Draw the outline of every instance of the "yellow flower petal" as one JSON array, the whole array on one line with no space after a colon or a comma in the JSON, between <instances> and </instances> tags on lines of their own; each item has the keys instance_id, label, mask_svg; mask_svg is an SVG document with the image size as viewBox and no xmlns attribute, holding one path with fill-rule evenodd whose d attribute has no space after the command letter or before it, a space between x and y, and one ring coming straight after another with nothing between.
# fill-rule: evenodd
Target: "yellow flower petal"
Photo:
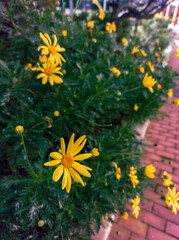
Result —
<instances>
[{"instance_id":1,"label":"yellow flower petal","mask_svg":"<svg viewBox=\"0 0 179 240\"><path fill-rule=\"evenodd\" d=\"M48 34L46 32L44 35L48 41L50 46L51 45L52 45L51 39L50 38Z\"/></svg>"},{"instance_id":2,"label":"yellow flower petal","mask_svg":"<svg viewBox=\"0 0 179 240\"><path fill-rule=\"evenodd\" d=\"M59 139L61 140L61 151L64 156L65 154L65 150L66 150L64 138Z\"/></svg>"},{"instance_id":3,"label":"yellow flower petal","mask_svg":"<svg viewBox=\"0 0 179 240\"><path fill-rule=\"evenodd\" d=\"M60 163L61 163L61 160L59 158L58 160L54 160L44 163L44 166L55 166Z\"/></svg>"},{"instance_id":4,"label":"yellow flower petal","mask_svg":"<svg viewBox=\"0 0 179 240\"><path fill-rule=\"evenodd\" d=\"M45 73L42 73L38 74L36 78L37 78L37 79L46 77L46 74Z\"/></svg>"},{"instance_id":5,"label":"yellow flower petal","mask_svg":"<svg viewBox=\"0 0 179 240\"><path fill-rule=\"evenodd\" d=\"M85 139L82 143L76 150L76 151L72 153L73 156L77 155L83 148L86 143L87 139Z\"/></svg>"},{"instance_id":6,"label":"yellow flower petal","mask_svg":"<svg viewBox=\"0 0 179 240\"><path fill-rule=\"evenodd\" d=\"M47 83L48 77L46 75L42 80L42 84L45 85Z\"/></svg>"},{"instance_id":7,"label":"yellow flower petal","mask_svg":"<svg viewBox=\"0 0 179 240\"><path fill-rule=\"evenodd\" d=\"M57 44L57 38L55 34L52 36L54 37L54 41L53 46L55 47Z\"/></svg>"},{"instance_id":8,"label":"yellow flower petal","mask_svg":"<svg viewBox=\"0 0 179 240\"><path fill-rule=\"evenodd\" d=\"M87 177L91 177L91 174L83 167L84 166L76 162L75 161L72 165L72 167L76 170L82 175Z\"/></svg>"},{"instance_id":9,"label":"yellow flower petal","mask_svg":"<svg viewBox=\"0 0 179 240\"><path fill-rule=\"evenodd\" d=\"M84 186L83 180L82 180L80 176L73 168L69 168L69 171L72 177L75 181L80 183Z\"/></svg>"},{"instance_id":10,"label":"yellow flower petal","mask_svg":"<svg viewBox=\"0 0 179 240\"><path fill-rule=\"evenodd\" d=\"M52 77L50 75L49 78L49 82L52 87L54 85L54 81Z\"/></svg>"},{"instance_id":11,"label":"yellow flower petal","mask_svg":"<svg viewBox=\"0 0 179 240\"><path fill-rule=\"evenodd\" d=\"M62 155L60 153L56 152L51 152L49 156L53 158L54 159L62 159Z\"/></svg>"},{"instance_id":12,"label":"yellow flower petal","mask_svg":"<svg viewBox=\"0 0 179 240\"><path fill-rule=\"evenodd\" d=\"M87 170L93 171L92 170L92 169L84 165L82 166Z\"/></svg>"},{"instance_id":13,"label":"yellow flower petal","mask_svg":"<svg viewBox=\"0 0 179 240\"><path fill-rule=\"evenodd\" d=\"M67 170L67 180L66 191L69 193L71 189L71 176L68 169Z\"/></svg>"},{"instance_id":14,"label":"yellow flower petal","mask_svg":"<svg viewBox=\"0 0 179 240\"><path fill-rule=\"evenodd\" d=\"M47 46L49 46L48 40L44 37L42 33L40 33L40 37Z\"/></svg>"},{"instance_id":15,"label":"yellow flower petal","mask_svg":"<svg viewBox=\"0 0 179 240\"><path fill-rule=\"evenodd\" d=\"M60 166L56 168L54 172L52 177L53 181L57 182L61 177L63 173L63 165L60 165Z\"/></svg>"},{"instance_id":16,"label":"yellow flower petal","mask_svg":"<svg viewBox=\"0 0 179 240\"><path fill-rule=\"evenodd\" d=\"M75 152L79 146L86 137L86 135L84 135L82 136L75 141L73 149Z\"/></svg>"},{"instance_id":17,"label":"yellow flower petal","mask_svg":"<svg viewBox=\"0 0 179 240\"><path fill-rule=\"evenodd\" d=\"M87 153L85 154L81 154L74 157L73 159L77 161L82 161L82 160L90 158L92 155L93 154Z\"/></svg>"},{"instance_id":18,"label":"yellow flower petal","mask_svg":"<svg viewBox=\"0 0 179 240\"><path fill-rule=\"evenodd\" d=\"M67 148L67 152L65 153L72 153L73 148L74 144L74 140L75 134L73 133L69 141L68 147Z\"/></svg>"},{"instance_id":19,"label":"yellow flower petal","mask_svg":"<svg viewBox=\"0 0 179 240\"><path fill-rule=\"evenodd\" d=\"M66 187L67 183L67 171L68 171L65 167L64 169L64 173L62 183L62 190Z\"/></svg>"},{"instance_id":20,"label":"yellow flower petal","mask_svg":"<svg viewBox=\"0 0 179 240\"><path fill-rule=\"evenodd\" d=\"M148 87L148 88L152 94L154 91L152 87Z\"/></svg>"}]
</instances>

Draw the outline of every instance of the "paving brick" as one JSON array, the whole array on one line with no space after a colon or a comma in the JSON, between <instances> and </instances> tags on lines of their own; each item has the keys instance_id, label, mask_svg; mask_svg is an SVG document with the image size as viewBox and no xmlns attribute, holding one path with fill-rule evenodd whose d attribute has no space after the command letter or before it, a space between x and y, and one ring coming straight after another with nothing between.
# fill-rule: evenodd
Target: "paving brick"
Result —
<instances>
[{"instance_id":1,"label":"paving brick","mask_svg":"<svg viewBox=\"0 0 179 240\"><path fill-rule=\"evenodd\" d=\"M171 148L172 147L168 147L167 146L166 151L179 155L179 149Z\"/></svg>"},{"instance_id":2,"label":"paving brick","mask_svg":"<svg viewBox=\"0 0 179 240\"><path fill-rule=\"evenodd\" d=\"M172 153L164 151L158 150L156 150L156 154L157 154L165 158L167 158L174 159L175 157L176 156Z\"/></svg>"},{"instance_id":3,"label":"paving brick","mask_svg":"<svg viewBox=\"0 0 179 240\"><path fill-rule=\"evenodd\" d=\"M164 207L159 205L160 204L154 204L153 210L153 214L154 213L159 216L169 220L172 222L173 222L177 224L179 223L179 214L175 215L171 210L173 208L168 209Z\"/></svg>"},{"instance_id":4,"label":"paving brick","mask_svg":"<svg viewBox=\"0 0 179 240\"><path fill-rule=\"evenodd\" d=\"M163 163L167 165L167 164L173 167L174 168L178 168L179 170L179 162L175 161L175 159L173 160L164 160ZM171 161L171 165L170 163Z\"/></svg>"},{"instance_id":5,"label":"paving brick","mask_svg":"<svg viewBox=\"0 0 179 240\"><path fill-rule=\"evenodd\" d=\"M161 139L159 140L164 140L165 141L167 139L165 138L167 137L156 134L152 133L146 133L151 136L153 137L151 138Z\"/></svg>"},{"instance_id":6,"label":"paving brick","mask_svg":"<svg viewBox=\"0 0 179 240\"><path fill-rule=\"evenodd\" d=\"M155 162L154 165L155 167L168 172L168 173L172 173L173 171L173 167L172 166L168 164L164 164L159 162Z\"/></svg>"},{"instance_id":7,"label":"paving brick","mask_svg":"<svg viewBox=\"0 0 179 240\"><path fill-rule=\"evenodd\" d=\"M109 236L108 239L109 240L126 240L130 239L130 231L127 229L121 226L117 225L113 225Z\"/></svg>"},{"instance_id":8,"label":"paving brick","mask_svg":"<svg viewBox=\"0 0 179 240\"><path fill-rule=\"evenodd\" d=\"M147 224L144 223L139 220L141 219L138 219L138 220L134 218L129 216L127 220L124 221L123 219L119 220L118 225L121 226L122 226L135 233L141 236L145 237L147 229Z\"/></svg>"},{"instance_id":9,"label":"paving brick","mask_svg":"<svg viewBox=\"0 0 179 240\"><path fill-rule=\"evenodd\" d=\"M175 136L179 136L179 132L175 130L176 131L170 131L171 135Z\"/></svg>"},{"instance_id":10,"label":"paving brick","mask_svg":"<svg viewBox=\"0 0 179 240\"><path fill-rule=\"evenodd\" d=\"M149 211L152 211L153 203L151 200L143 199L142 198L142 202L140 206L141 208Z\"/></svg>"},{"instance_id":11,"label":"paving brick","mask_svg":"<svg viewBox=\"0 0 179 240\"><path fill-rule=\"evenodd\" d=\"M158 144L170 147L175 147L175 143L167 141L159 141L159 143Z\"/></svg>"},{"instance_id":12,"label":"paving brick","mask_svg":"<svg viewBox=\"0 0 179 240\"><path fill-rule=\"evenodd\" d=\"M150 240L177 240L177 239L172 237L165 233L163 233L163 232L156 229L152 227L149 227L148 233L147 235L147 239Z\"/></svg>"},{"instance_id":13,"label":"paving brick","mask_svg":"<svg viewBox=\"0 0 179 240\"><path fill-rule=\"evenodd\" d=\"M165 207L166 205L166 203L162 200L160 199L161 195L161 194L156 193L153 191L148 189L145 191L145 195L149 198L153 198L152 202L155 203L156 203L160 205Z\"/></svg>"},{"instance_id":14,"label":"paving brick","mask_svg":"<svg viewBox=\"0 0 179 240\"><path fill-rule=\"evenodd\" d=\"M131 236L130 240L147 240L147 239L138 235L134 233L132 233Z\"/></svg>"},{"instance_id":15,"label":"paving brick","mask_svg":"<svg viewBox=\"0 0 179 240\"><path fill-rule=\"evenodd\" d=\"M145 151L152 153L154 153L155 149L152 147L145 147Z\"/></svg>"},{"instance_id":16,"label":"paving brick","mask_svg":"<svg viewBox=\"0 0 179 240\"><path fill-rule=\"evenodd\" d=\"M177 144L178 142L178 140L174 137L170 138L167 138L167 141L172 143Z\"/></svg>"},{"instance_id":17,"label":"paving brick","mask_svg":"<svg viewBox=\"0 0 179 240\"><path fill-rule=\"evenodd\" d=\"M166 232L173 236L178 238L179 240L179 225L177 225L171 222L167 221L166 230Z\"/></svg>"},{"instance_id":18,"label":"paving brick","mask_svg":"<svg viewBox=\"0 0 179 240\"><path fill-rule=\"evenodd\" d=\"M166 125L162 123L160 123L161 128L171 130L175 130L175 127L173 126Z\"/></svg>"},{"instance_id":19,"label":"paving brick","mask_svg":"<svg viewBox=\"0 0 179 240\"><path fill-rule=\"evenodd\" d=\"M174 170L174 174L179 176L179 168L175 168Z\"/></svg>"},{"instance_id":20,"label":"paving brick","mask_svg":"<svg viewBox=\"0 0 179 240\"><path fill-rule=\"evenodd\" d=\"M150 159L157 161L161 161L162 160L161 156L151 153L148 153L146 156L146 160L147 158Z\"/></svg>"},{"instance_id":21,"label":"paving brick","mask_svg":"<svg viewBox=\"0 0 179 240\"><path fill-rule=\"evenodd\" d=\"M165 219L161 218L158 216L157 216L153 213L147 212L149 211L142 210L139 215L140 220L152 226L153 226L158 229L163 230L164 230L165 224Z\"/></svg>"},{"instance_id":22,"label":"paving brick","mask_svg":"<svg viewBox=\"0 0 179 240\"><path fill-rule=\"evenodd\" d=\"M172 176L172 181L175 183L179 184L179 176L173 175Z\"/></svg>"}]
</instances>

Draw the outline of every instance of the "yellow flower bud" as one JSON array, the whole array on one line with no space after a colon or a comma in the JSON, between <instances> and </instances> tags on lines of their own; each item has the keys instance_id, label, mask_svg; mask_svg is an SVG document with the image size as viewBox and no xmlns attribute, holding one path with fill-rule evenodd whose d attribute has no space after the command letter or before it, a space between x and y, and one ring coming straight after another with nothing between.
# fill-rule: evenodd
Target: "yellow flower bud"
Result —
<instances>
[{"instance_id":1,"label":"yellow flower bud","mask_svg":"<svg viewBox=\"0 0 179 240\"><path fill-rule=\"evenodd\" d=\"M62 34L65 38L67 35L67 30L63 30L62 33Z\"/></svg>"},{"instance_id":2,"label":"yellow flower bud","mask_svg":"<svg viewBox=\"0 0 179 240\"><path fill-rule=\"evenodd\" d=\"M92 155L96 157L97 155L98 157L100 153L99 152L97 148L93 148L92 151Z\"/></svg>"},{"instance_id":3,"label":"yellow flower bud","mask_svg":"<svg viewBox=\"0 0 179 240\"><path fill-rule=\"evenodd\" d=\"M125 219L129 218L127 217L129 216L127 212L124 212L123 214L123 218Z\"/></svg>"},{"instance_id":4,"label":"yellow flower bud","mask_svg":"<svg viewBox=\"0 0 179 240\"><path fill-rule=\"evenodd\" d=\"M54 116L58 117L60 113L58 112L60 111L55 111L54 114Z\"/></svg>"},{"instance_id":5,"label":"yellow flower bud","mask_svg":"<svg viewBox=\"0 0 179 240\"><path fill-rule=\"evenodd\" d=\"M25 70L31 69L32 68L32 64L30 63L25 66Z\"/></svg>"},{"instance_id":6,"label":"yellow flower bud","mask_svg":"<svg viewBox=\"0 0 179 240\"><path fill-rule=\"evenodd\" d=\"M139 106L136 104L134 106L134 111L138 111Z\"/></svg>"},{"instance_id":7,"label":"yellow flower bud","mask_svg":"<svg viewBox=\"0 0 179 240\"><path fill-rule=\"evenodd\" d=\"M43 227L44 223L44 221L43 220L39 220L38 222L38 226L41 227Z\"/></svg>"},{"instance_id":8,"label":"yellow flower bud","mask_svg":"<svg viewBox=\"0 0 179 240\"><path fill-rule=\"evenodd\" d=\"M23 126L19 125L17 126L16 126L15 130L18 134L22 134L24 131L24 130Z\"/></svg>"},{"instance_id":9,"label":"yellow flower bud","mask_svg":"<svg viewBox=\"0 0 179 240\"><path fill-rule=\"evenodd\" d=\"M160 89L162 89L162 86L159 84L157 84L157 88Z\"/></svg>"},{"instance_id":10,"label":"yellow flower bud","mask_svg":"<svg viewBox=\"0 0 179 240\"><path fill-rule=\"evenodd\" d=\"M93 37L92 42L96 43L97 41L98 40L94 38Z\"/></svg>"},{"instance_id":11,"label":"yellow flower bud","mask_svg":"<svg viewBox=\"0 0 179 240\"><path fill-rule=\"evenodd\" d=\"M109 218L107 215L103 218L106 220L110 219Z\"/></svg>"}]
</instances>

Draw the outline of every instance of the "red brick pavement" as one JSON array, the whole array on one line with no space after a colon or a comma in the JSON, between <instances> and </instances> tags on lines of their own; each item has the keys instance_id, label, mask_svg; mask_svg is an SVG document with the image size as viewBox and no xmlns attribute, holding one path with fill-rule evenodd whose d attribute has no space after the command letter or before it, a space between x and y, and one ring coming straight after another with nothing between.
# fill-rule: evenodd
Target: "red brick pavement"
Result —
<instances>
[{"instance_id":1,"label":"red brick pavement","mask_svg":"<svg viewBox=\"0 0 179 240\"><path fill-rule=\"evenodd\" d=\"M121 217L113 224L108 240L179 240L179 213L176 215L167 208L165 202L161 200L144 200L140 211L139 218L136 220L132 215L132 210L130 206L126 207L129 213L129 217L126 221ZM156 175L161 176L164 170L165 171L172 175L172 181L176 184L178 184L177 189L179 192L179 108L174 105L165 105L161 110L170 116L162 119L151 121L147 131L146 139L151 144L146 148L147 152L145 163L152 163L156 168ZM167 188L162 185L162 181L159 177L155 182L156 188L148 188L145 192L146 195L151 198L159 198L167 192ZM179 58L175 59L176 53L176 46L174 42L169 64L175 70L179 71ZM176 98L179 98L179 81L178 79L177 87L178 91L174 92ZM174 36L179 39L179 34ZM172 102L173 98L168 101Z\"/></svg>"}]
</instances>

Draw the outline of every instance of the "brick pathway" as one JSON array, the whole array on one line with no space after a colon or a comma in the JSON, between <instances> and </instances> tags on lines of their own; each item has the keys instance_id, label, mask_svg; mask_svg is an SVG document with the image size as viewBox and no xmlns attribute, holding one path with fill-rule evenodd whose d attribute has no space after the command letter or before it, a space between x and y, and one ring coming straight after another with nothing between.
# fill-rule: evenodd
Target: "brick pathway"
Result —
<instances>
[{"instance_id":1,"label":"brick pathway","mask_svg":"<svg viewBox=\"0 0 179 240\"><path fill-rule=\"evenodd\" d=\"M133 217L131 211L131 206L127 207L129 213L129 217L126 221L121 217L117 219L115 224L113 224L108 240L179 240L179 213L176 215L171 212L171 210L167 209L164 201L160 200L144 200L142 206L140 203L141 209L138 220ZM156 168L156 176L161 176L164 170L165 171L172 175L172 181L178 185L177 190L179 192L179 108L174 105L166 105L161 109L170 116L162 119L151 121L147 131L146 139L150 144L147 149L146 164L152 163ZM159 198L167 192L167 188L162 185L163 181L159 177L155 181L156 185L155 189L149 187L145 192L150 198ZM172 45L173 49L171 55L169 63L173 69L179 72L179 58L175 59L176 53L176 43L178 43L179 38L179 34L177 35L172 35L173 39ZM174 92L175 98L179 98L179 77L176 78L177 86ZM169 98L169 102L172 102L173 98Z\"/></svg>"}]
</instances>

